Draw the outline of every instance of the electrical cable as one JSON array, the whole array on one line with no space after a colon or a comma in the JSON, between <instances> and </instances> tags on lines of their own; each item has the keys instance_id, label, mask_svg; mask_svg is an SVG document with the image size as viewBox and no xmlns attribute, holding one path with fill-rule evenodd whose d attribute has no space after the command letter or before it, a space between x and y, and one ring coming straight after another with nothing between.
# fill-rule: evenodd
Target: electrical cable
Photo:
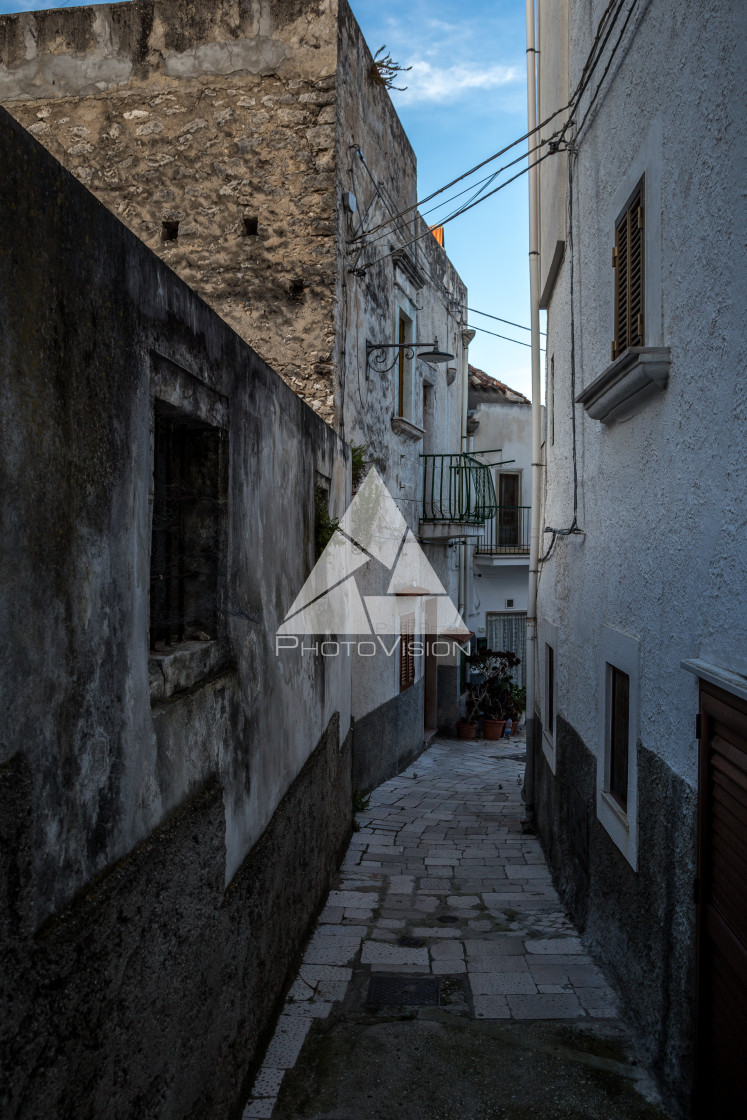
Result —
<instances>
[{"instance_id":1,"label":"electrical cable","mask_svg":"<svg viewBox=\"0 0 747 1120\"><path fill-rule=\"evenodd\" d=\"M616 42L612 50L606 66L598 84L585 111L584 115L576 129L576 141L596 101L616 54L636 6L638 0L632 0L632 4L624 21Z\"/></svg>"},{"instance_id":2,"label":"electrical cable","mask_svg":"<svg viewBox=\"0 0 747 1120\"><path fill-rule=\"evenodd\" d=\"M451 215L440 224L444 225L465 213L509 185L550 156L556 153L552 151L548 151L519 172L476 201L464 206ZM424 232L418 235L405 245L398 247L368 263L365 267L367 269L389 258L402 249L414 244L427 236L432 236L432 231L428 227Z\"/></svg>"},{"instance_id":3,"label":"electrical cable","mask_svg":"<svg viewBox=\"0 0 747 1120\"><path fill-rule=\"evenodd\" d=\"M528 343L505 336L496 332L488 330L485 328L473 325L469 325L468 329L479 331L482 333L486 333L490 335L531 349L531 343ZM544 346L539 349L544 351Z\"/></svg>"},{"instance_id":4,"label":"electrical cable","mask_svg":"<svg viewBox=\"0 0 747 1120\"><path fill-rule=\"evenodd\" d=\"M585 63L578 83L568 103L556 110L533 129L440 188L391 217L391 221L385 221L368 231L369 235L414 211L421 209L423 205L465 179L527 139L547 125L561 113L568 109L575 109L593 74L616 21L626 0L610 0L600 20L595 37ZM530 151L536 150L559 136L563 141L565 132L572 121L572 113L561 128ZM616 3L618 5L598 54L596 50L610 12ZM463 191L451 198L453 199L467 191ZM523 153L522 158L530 153Z\"/></svg>"},{"instance_id":5,"label":"electrical cable","mask_svg":"<svg viewBox=\"0 0 747 1120\"><path fill-rule=\"evenodd\" d=\"M466 308L469 312L493 319L500 322L507 324L526 331L531 332L531 328L505 319L489 313L483 312L473 308ZM540 334L546 336L546 332L540 330Z\"/></svg>"},{"instance_id":6,"label":"electrical cable","mask_svg":"<svg viewBox=\"0 0 747 1120\"><path fill-rule=\"evenodd\" d=\"M457 177L450 182L393 216L393 221L421 208L423 205L470 176L480 169L501 156L527 139L546 125L571 106L568 104L556 110L536 127ZM390 222L384 222L368 232L373 234ZM524 152L522 159L529 153Z\"/></svg>"}]
</instances>

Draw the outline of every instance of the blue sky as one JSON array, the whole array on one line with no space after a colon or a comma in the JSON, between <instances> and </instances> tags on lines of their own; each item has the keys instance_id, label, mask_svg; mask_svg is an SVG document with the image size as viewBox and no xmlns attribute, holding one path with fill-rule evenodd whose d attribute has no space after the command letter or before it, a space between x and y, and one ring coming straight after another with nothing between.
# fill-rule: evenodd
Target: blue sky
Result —
<instances>
[{"instance_id":1,"label":"blue sky","mask_svg":"<svg viewBox=\"0 0 747 1120\"><path fill-rule=\"evenodd\" d=\"M394 60L413 69L397 84L408 85L405 92L393 91L392 97L418 158L419 196L423 197L526 132L525 37L525 6L522 0L372 0L350 0L372 52L385 43ZM527 249L527 178L523 176L505 190L446 226L446 250L469 288L469 306L528 326L529 304ZM472 363L529 396L530 386L530 350L479 332L470 348ZM69 5L30 0L0 0L0 12L5 13ZM529 333L474 315L470 323L529 342ZM438 220L439 210L427 216L431 222Z\"/></svg>"}]
</instances>

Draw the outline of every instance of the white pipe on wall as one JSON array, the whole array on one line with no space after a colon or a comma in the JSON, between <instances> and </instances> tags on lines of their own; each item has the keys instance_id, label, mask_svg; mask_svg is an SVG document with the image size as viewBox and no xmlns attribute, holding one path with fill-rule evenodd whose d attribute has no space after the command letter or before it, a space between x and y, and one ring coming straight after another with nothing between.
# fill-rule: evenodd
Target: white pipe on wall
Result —
<instances>
[{"instance_id":1,"label":"white pipe on wall","mask_svg":"<svg viewBox=\"0 0 747 1120\"><path fill-rule=\"evenodd\" d=\"M539 252L539 186L538 167L530 167L528 174L529 208L529 257L530 291L532 437L532 460L531 469L532 485L530 550L527 619L526 682L527 691L526 728L527 743L524 794L525 805L524 828L532 828L534 821L534 805L536 738L537 723L535 718L537 654L537 592L539 561L541 482L541 422L539 304L540 263ZM526 0L527 69L528 145L530 151L537 144L534 133L537 123L535 20L534 0Z\"/></svg>"}]
</instances>

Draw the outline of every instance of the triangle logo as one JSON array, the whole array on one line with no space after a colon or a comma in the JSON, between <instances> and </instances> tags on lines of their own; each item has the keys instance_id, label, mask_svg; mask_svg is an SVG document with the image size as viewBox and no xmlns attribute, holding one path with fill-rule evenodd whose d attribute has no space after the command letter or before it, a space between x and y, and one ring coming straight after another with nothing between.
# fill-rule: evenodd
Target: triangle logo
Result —
<instances>
[{"instance_id":1,"label":"triangle logo","mask_svg":"<svg viewBox=\"0 0 747 1120\"><path fill-rule=\"evenodd\" d=\"M468 630L444 587L377 471L372 468L348 508L310 575L288 611L277 635L400 635L403 615L416 615L416 632L422 634L458 634ZM354 576L366 570L365 591L373 591L378 581L382 594L362 594Z\"/></svg>"}]
</instances>

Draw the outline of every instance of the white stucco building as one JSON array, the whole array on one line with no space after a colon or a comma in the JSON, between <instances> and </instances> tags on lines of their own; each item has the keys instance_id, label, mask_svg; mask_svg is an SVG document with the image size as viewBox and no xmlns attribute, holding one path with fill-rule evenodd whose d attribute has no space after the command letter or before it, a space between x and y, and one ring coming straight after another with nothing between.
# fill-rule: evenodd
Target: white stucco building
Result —
<instances>
[{"instance_id":1,"label":"white stucco building","mask_svg":"<svg viewBox=\"0 0 747 1120\"><path fill-rule=\"evenodd\" d=\"M743 1060L747 998L747 922L742 894L747 865L747 538L745 512L744 272L736 246L744 232L738 153L744 144L745 86L738 59L745 13L727 0L632 3L539 0L539 120L570 104L541 133L544 140L572 116L557 153L540 165L541 302L547 313L547 431L544 498L538 608L538 721L536 800L538 827L569 909L615 981L670 1103L683 1114L690 1113L694 1085L697 1115L737 1116L747 1094ZM544 534L545 526L573 533Z\"/></svg>"},{"instance_id":2,"label":"white stucco building","mask_svg":"<svg viewBox=\"0 0 747 1120\"><path fill-rule=\"evenodd\" d=\"M484 643L489 648L499 650L510 649L522 659L515 672L518 683L524 686L526 678L526 624L528 581L531 480L531 403L526 397L475 367L470 366L468 398L472 448L476 458L491 467L498 512L485 525L483 531L471 547L471 582L468 587L466 623L475 634L478 646Z\"/></svg>"}]
</instances>

